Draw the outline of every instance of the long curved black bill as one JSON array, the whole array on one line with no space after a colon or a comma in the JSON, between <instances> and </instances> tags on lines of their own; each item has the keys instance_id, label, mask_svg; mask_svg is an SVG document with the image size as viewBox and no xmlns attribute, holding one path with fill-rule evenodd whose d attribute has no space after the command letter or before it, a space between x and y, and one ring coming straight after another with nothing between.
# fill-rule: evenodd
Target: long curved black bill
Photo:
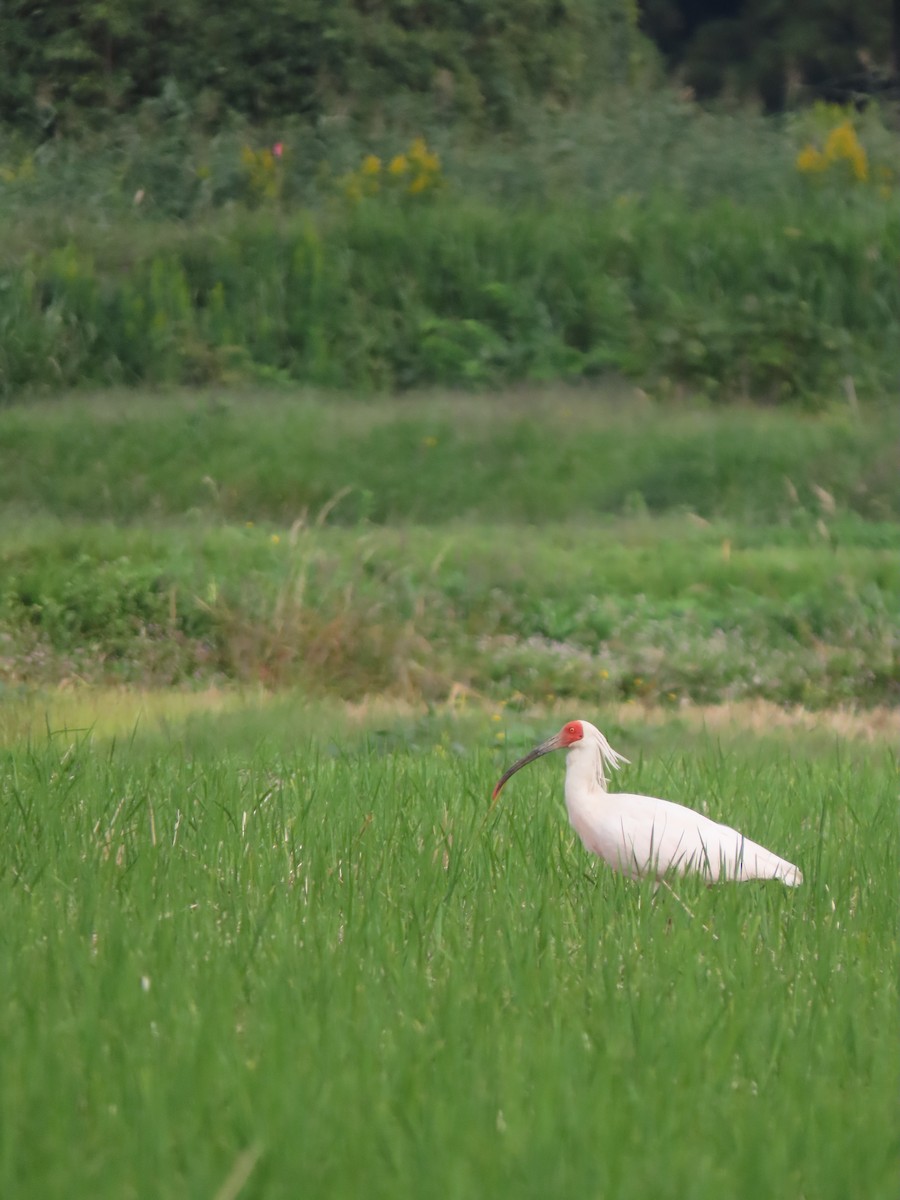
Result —
<instances>
[{"instance_id":1,"label":"long curved black bill","mask_svg":"<svg viewBox=\"0 0 900 1200\"><path fill-rule=\"evenodd\" d=\"M562 747L559 733L540 744L512 765L502 776L493 790L491 800L491 808L495 804L504 785L516 772L538 758Z\"/></svg>"}]
</instances>

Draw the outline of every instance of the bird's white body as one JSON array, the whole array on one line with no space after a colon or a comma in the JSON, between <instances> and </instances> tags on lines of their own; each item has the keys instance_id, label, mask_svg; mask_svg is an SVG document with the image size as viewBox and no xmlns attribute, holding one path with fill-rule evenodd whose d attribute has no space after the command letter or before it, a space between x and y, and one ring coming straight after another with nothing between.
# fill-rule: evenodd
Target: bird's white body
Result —
<instances>
[{"instance_id":1,"label":"bird's white body","mask_svg":"<svg viewBox=\"0 0 900 1200\"><path fill-rule=\"evenodd\" d=\"M574 722L532 754L558 748L567 748L565 798L569 819L587 850L630 878L662 878L670 874L697 874L710 883L756 879L776 879L791 887L802 883L802 875L797 867L734 830L682 805L649 796L607 792L605 767L616 769L624 759L611 748L602 733L587 721ZM497 787L495 794L518 763Z\"/></svg>"},{"instance_id":2,"label":"bird's white body","mask_svg":"<svg viewBox=\"0 0 900 1200\"><path fill-rule=\"evenodd\" d=\"M792 886L803 881L798 868L726 825L719 824L687 807L661 799L642 795L582 789L576 786L579 772L573 768L571 750L566 782L566 805L570 822L587 850L632 879L670 875L699 874L710 883L765 878L779 879Z\"/></svg>"}]
</instances>

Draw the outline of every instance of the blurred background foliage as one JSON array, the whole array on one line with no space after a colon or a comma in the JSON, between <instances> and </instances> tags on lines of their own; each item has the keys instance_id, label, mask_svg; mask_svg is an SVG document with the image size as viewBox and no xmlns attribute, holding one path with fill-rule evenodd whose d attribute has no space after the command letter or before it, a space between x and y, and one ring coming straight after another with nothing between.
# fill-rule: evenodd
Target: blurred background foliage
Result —
<instances>
[{"instance_id":1,"label":"blurred background foliage","mask_svg":"<svg viewBox=\"0 0 900 1200\"><path fill-rule=\"evenodd\" d=\"M900 320L900 163L895 62L900 0L871 3L754 0L728 5L625 0L287 0L223 7L208 0L8 2L0 16L0 217L9 235L0 248L0 397L73 385L260 381L392 390L438 384L485 388L517 381L625 375L667 397L685 387L710 397L813 402L894 395Z\"/></svg>"},{"instance_id":2,"label":"blurred background foliage","mask_svg":"<svg viewBox=\"0 0 900 1200\"><path fill-rule=\"evenodd\" d=\"M816 98L845 104L865 95L896 93L897 56L900 45L900 7L895 0L876 0L863 4L839 0L644 0L641 6L641 28L659 48L670 68L677 68L699 99L711 99L725 94L759 97L769 110L780 110L796 100Z\"/></svg>"},{"instance_id":3,"label":"blurred background foliage","mask_svg":"<svg viewBox=\"0 0 900 1200\"><path fill-rule=\"evenodd\" d=\"M700 99L728 95L760 97L769 109L781 109L793 99L814 96L840 102L896 87L900 10L897 0L642 0L362 0L271 0L266 4L221 5L210 0L85 0L77 5L64 0L6 0L0 20L0 120L51 132L101 122L111 114L132 112L175 87L205 124L217 126L229 110L258 121L299 113L312 120L340 111L374 122L387 117L397 102L428 103L437 113L494 127L509 126L523 101L538 99L561 105L585 100L665 67L678 73Z\"/></svg>"},{"instance_id":4,"label":"blurred background foliage","mask_svg":"<svg viewBox=\"0 0 900 1200\"><path fill-rule=\"evenodd\" d=\"M519 101L527 95L570 101L626 78L631 47L637 43L637 13L632 0L435 0L423 4L405 0L278 0L262 5L222 5L211 0L161 0L150 4L119 0L93 0L77 5L56 0L37 6L25 0L5 4L4 70L0 71L0 112L6 120L50 127L133 110L174 82L213 125L227 108L257 120L297 112L315 118L340 106L370 119L382 113L398 93L429 98L448 113L502 124L510 120Z\"/></svg>"}]
</instances>

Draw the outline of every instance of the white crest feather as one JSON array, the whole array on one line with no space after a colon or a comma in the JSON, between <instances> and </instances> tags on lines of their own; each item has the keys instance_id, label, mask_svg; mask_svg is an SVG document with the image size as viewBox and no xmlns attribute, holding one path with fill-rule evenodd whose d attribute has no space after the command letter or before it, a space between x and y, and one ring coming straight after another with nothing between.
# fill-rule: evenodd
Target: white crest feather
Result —
<instances>
[{"instance_id":1,"label":"white crest feather","mask_svg":"<svg viewBox=\"0 0 900 1200\"><path fill-rule=\"evenodd\" d=\"M606 769L619 770L622 765L631 762L626 757L613 749L603 734L596 727L591 726L592 733L598 747L600 760L599 773L600 781L605 790L607 783Z\"/></svg>"}]
</instances>

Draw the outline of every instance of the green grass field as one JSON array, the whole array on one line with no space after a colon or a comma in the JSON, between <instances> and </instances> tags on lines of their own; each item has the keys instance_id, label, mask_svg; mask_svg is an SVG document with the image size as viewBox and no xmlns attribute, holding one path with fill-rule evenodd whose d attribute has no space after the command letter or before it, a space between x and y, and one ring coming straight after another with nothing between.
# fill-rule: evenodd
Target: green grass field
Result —
<instances>
[{"instance_id":1,"label":"green grass field","mask_svg":"<svg viewBox=\"0 0 900 1200\"><path fill-rule=\"evenodd\" d=\"M520 776L488 819L487 796L502 768L556 720L375 716L355 724L333 709L282 701L108 739L58 727L3 751L0 928L6 972L0 1088L0 1191L4 1196L229 1197L607 1196L885 1198L895 1195L897 1065L889 1044L896 1017L897 763L886 742L836 741L826 735L703 735L678 725L606 724L615 745L634 759L621 786L676 798L731 821L801 864L808 882L795 893L776 885L678 888L693 918L670 896L625 882L589 860L564 823L561 755Z\"/></svg>"}]
</instances>

